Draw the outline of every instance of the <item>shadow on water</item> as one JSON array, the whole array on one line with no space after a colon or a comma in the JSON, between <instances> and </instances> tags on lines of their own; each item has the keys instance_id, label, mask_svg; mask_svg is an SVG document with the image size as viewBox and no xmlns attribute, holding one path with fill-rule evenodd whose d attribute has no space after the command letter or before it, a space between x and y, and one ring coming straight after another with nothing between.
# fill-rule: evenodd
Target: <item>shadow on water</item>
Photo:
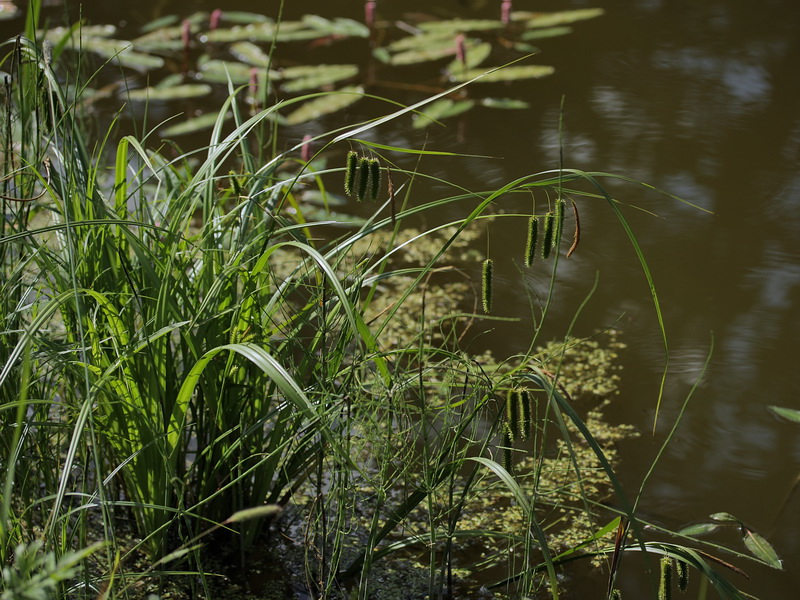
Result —
<instances>
[{"instance_id":1,"label":"shadow on water","mask_svg":"<svg viewBox=\"0 0 800 600\"><path fill-rule=\"evenodd\" d=\"M620 200L651 212L627 210L650 263L664 310L671 355L665 400L655 436L651 434L664 352L647 286L624 235L607 211L587 206L582 213L583 235L579 252L564 265L565 284L557 300L557 311L569 320L599 273L600 285L580 319L575 333L582 335L616 323L628 344L621 398L609 411L610 418L634 424L644 433L640 439L621 443L623 484L635 491L701 369L714 334L712 366L689 406L678 433L650 481L641 505L650 519L676 529L719 511L731 512L767 536L785 562L783 573L745 563L753 582L737 581L761 598L784 598L800 584L800 493L789 495L800 466L800 429L777 419L765 409L769 403L798 408L800 381L797 371L800 293L800 137L800 5L792 0L763 0L758 3L602 0L590 4L607 10L603 18L584 24L570 36L539 41L543 63L557 67L552 78L518 84L532 107L520 112L471 112L447 122L447 127L418 132L397 123L381 131L386 144L418 147L428 142L438 149L503 157L499 160L464 159L438 163L439 175L473 189L488 189L525 174L558 166L560 105L564 96L564 149L566 166L630 175L676 195L698 207L642 193L639 188L615 187ZM160 15L216 9L211 1L178 2L142 0L123 12L105 0L83 0L82 13L91 22L116 24L133 36L138 26ZM379 3L379 17L399 20L408 12L494 17L495 3L445 1L387 0ZM516 256L524 224L501 220L489 231L492 254ZM329 1L286 2L287 19L314 12L332 17ZM622 570L624 597L645 597L650 583L631 568ZM523 10L560 10L587 6L583 1L516 2ZM527 315L527 297L510 294L496 306L499 314ZM228 0L227 8L276 14L278 2ZM340 59L366 64L365 46L342 46ZM430 83L431 72L411 67L403 72L409 83ZM298 61L320 61L321 52L293 45ZM361 20L363 8L353 1L337 15ZM291 142L321 126L312 123L288 131ZM594 580L575 592L575 597L598 597ZM351 121L374 115L366 105L347 114ZM498 282L516 275L511 261L498 271ZM514 353L513 342L494 349L500 354ZM2 23L9 35L20 22ZM542 283L531 277L531 289Z\"/></svg>"}]
</instances>

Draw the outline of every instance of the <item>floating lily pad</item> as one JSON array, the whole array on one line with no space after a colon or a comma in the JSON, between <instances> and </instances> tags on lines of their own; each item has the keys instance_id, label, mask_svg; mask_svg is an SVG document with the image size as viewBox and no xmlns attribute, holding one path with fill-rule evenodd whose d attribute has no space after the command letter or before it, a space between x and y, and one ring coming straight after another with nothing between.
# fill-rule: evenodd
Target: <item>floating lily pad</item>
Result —
<instances>
[{"instance_id":1,"label":"floating lily pad","mask_svg":"<svg viewBox=\"0 0 800 600\"><path fill-rule=\"evenodd\" d=\"M513 11L511 17L513 21L524 21L526 26L530 28L536 27L538 28L558 26L598 17L604 14L604 10L600 8L589 8L547 13L540 13L524 11Z\"/></svg>"},{"instance_id":2,"label":"floating lily pad","mask_svg":"<svg viewBox=\"0 0 800 600\"><path fill-rule=\"evenodd\" d=\"M413 127L416 129L421 129L433 124L438 120L452 117L465 112L469 110L475 106L475 102L471 100L454 101L454 100L443 98L432 103L426 107L424 113L416 116Z\"/></svg>"},{"instance_id":3,"label":"floating lily pad","mask_svg":"<svg viewBox=\"0 0 800 600\"><path fill-rule=\"evenodd\" d=\"M302 17L302 22L316 30L323 35L329 35L349 37L356 37L367 38L370 34L369 28L364 24L354 20L345 18L338 18L331 20L325 18L317 15L306 15Z\"/></svg>"},{"instance_id":4,"label":"floating lily pad","mask_svg":"<svg viewBox=\"0 0 800 600\"><path fill-rule=\"evenodd\" d=\"M184 45L182 37L183 35L183 25L172 26L160 28L147 33L133 40L134 48L148 52L174 52L182 49ZM196 34L201 30L199 25L196 24L189 27L192 34Z\"/></svg>"},{"instance_id":5,"label":"floating lily pad","mask_svg":"<svg viewBox=\"0 0 800 600\"><path fill-rule=\"evenodd\" d=\"M274 22L270 18L262 14L245 11L227 11L223 10L221 14L221 22L242 24L255 23L261 23Z\"/></svg>"},{"instance_id":6,"label":"floating lily pad","mask_svg":"<svg viewBox=\"0 0 800 600\"><path fill-rule=\"evenodd\" d=\"M554 73L554 68L550 66L538 65L528 65L526 66L511 66L492 72L477 80L476 83L504 82L545 77ZM453 73L451 77L455 82L462 82L475 78L487 71L483 68L471 69L461 73Z\"/></svg>"},{"instance_id":7,"label":"floating lily pad","mask_svg":"<svg viewBox=\"0 0 800 600\"><path fill-rule=\"evenodd\" d=\"M189 119L166 128L161 131L161 137L176 137L182 135L186 135L195 133L212 128L217 121L219 115L215 113L208 113L198 117ZM230 118L230 113L225 118Z\"/></svg>"},{"instance_id":8,"label":"floating lily pad","mask_svg":"<svg viewBox=\"0 0 800 600\"><path fill-rule=\"evenodd\" d=\"M521 36L522 41L531 41L531 40L548 38L561 36L569 34L574 30L570 27L562 26L560 27L555 27L539 28L524 32Z\"/></svg>"},{"instance_id":9,"label":"floating lily pad","mask_svg":"<svg viewBox=\"0 0 800 600\"><path fill-rule=\"evenodd\" d=\"M18 16L21 12L17 6L11 2L7 0L2 0L0 3L0 20L9 20L14 18Z\"/></svg>"},{"instance_id":10,"label":"floating lily pad","mask_svg":"<svg viewBox=\"0 0 800 600\"><path fill-rule=\"evenodd\" d=\"M213 59L203 56L198 62L199 73L198 77L205 81L213 83L227 83L229 78L232 83L238 85L250 83L251 71L254 67L238 62Z\"/></svg>"},{"instance_id":11,"label":"floating lily pad","mask_svg":"<svg viewBox=\"0 0 800 600\"><path fill-rule=\"evenodd\" d=\"M127 97L131 100L136 101L158 101L181 100L200 97L210 94L212 90L211 86L204 84L184 84L165 87L150 87L136 90L132 90L127 93Z\"/></svg>"},{"instance_id":12,"label":"floating lily pad","mask_svg":"<svg viewBox=\"0 0 800 600\"><path fill-rule=\"evenodd\" d=\"M242 41L232 44L229 50L234 57L238 60L253 66L262 67L268 67L270 64L270 56L258 45L248 41Z\"/></svg>"},{"instance_id":13,"label":"floating lily pad","mask_svg":"<svg viewBox=\"0 0 800 600\"><path fill-rule=\"evenodd\" d=\"M404 51L393 55L390 60L391 65L408 65L434 61L457 54L455 40L451 39L440 39L437 44L428 44L417 49Z\"/></svg>"},{"instance_id":14,"label":"floating lily pad","mask_svg":"<svg viewBox=\"0 0 800 600\"><path fill-rule=\"evenodd\" d=\"M143 34L152 32L173 25L179 21L179 17L173 14L160 17L148 23L140 28L140 32Z\"/></svg>"},{"instance_id":15,"label":"floating lily pad","mask_svg":"<svg viewBox=\"0 0 800 600\"><path fill-rule=\"evenodd\" d=\"M163 89L175 86L182 85L184 81L184 76L179 73L174 73L167 76L156 84L154 87L159 89Z\"/></svg>"},{"instance_id":16,"label":"floating lily pad","mask_svg":"<svg viewBox=\"0 0 800 600\"><path fill-rule=\"evenodd\" d=\"M111 39L91 38L83 38L81 42L83 49L97 54L105 58L109 58L123 66L141 71L145 71L162 68L164 64L163 58L134 51L132 42L128 41Z\"/></svg>"},{"instance_id":17,"label":"floating lily pad","mask_svg":"<svg viewBox=\"0 0 800 600\"><path fill-rule=\"evenodd\" d=\"M360 86L350 86L334 92L308 101L287 116L286 121L288 125L295 125L307 122L328 114L334 113L351 105L363 97L364 89Z\"/></svg>"},{"instance_id":18,"label":"floating lily pad","mask_svg":"<svg viewBox=\"0 0 800 600\"><path fill-rule=\"evenodd\" d=\"M521 100L509 98L484 98L480 100L480 105L490 108L509 110L515 110L526 109L530 107L529 103Z\"/></svg>"},{"instance_id":19,"label":"floating lily pad","mask_svg":"<svg viewBox=\"0 0 800 600\"><path fill-rule=\"evenodd\" d=\"M447 69L450 72L455 72L466 69L476 68L486 60L492 54L492 44L487 42L477 43L471 43L467 42L465 45L465 51L466 64L462 63L458 58L452 62Z\"/></svg>"},{"instance_id":20,"label":"floating lily pad","mask_svg":"<svg viewBox=\"0 0 800 600\"><path fill-rule=\"evenodd\" d=\"M431 21L419 24L419 28L425 32L444 31L452 32L453 35L460 33L472 31L487 31L501 29L505 26L498 20L474 19L470 20L460 19L454 19L445 21Z\"/></svg>"},{"instance_id":21,"label":"floating lily pad","mask_svg":"<svg viewBox=\"0 0 800 600\"><path fill-rule=\"evenodd\" d=\"M386 50L392 53L402 52L401 51L418 49L422 46L446 44L450 42L454 47L456 34L450 31L435 31L405 36L385 46Z\"/></svg>"},{"instance_id":22,"label":"floating lily pad","mask_svg":"<svg viewBox=\"0 0 800 600\"><path fill-rule=\"evenodd\" d=\"M359 70L356 65L317 65L313 66L294 67L285 69L280 73L283 79L291 79L281 86L283 90L290 93L307 90L317 89L358 75Z\"/></svg>"},{"instance_id":23,"label":"floating lily pad","mask_svg":"<svg viewBox=\"0 0 800 600\"><path fill-rule=\"evenodd\" d=\"M240 41L263 42L271 42L276 34L276 25L270 21L265 22L214 30L207 33L205 39L210 42L217 43L230 43ZM280 24L278 41L292 35L309 31L304 23L296 22L284 22ZM310 37L316 37L317 33L311 32Z\"/></svg>"}]
</instances>

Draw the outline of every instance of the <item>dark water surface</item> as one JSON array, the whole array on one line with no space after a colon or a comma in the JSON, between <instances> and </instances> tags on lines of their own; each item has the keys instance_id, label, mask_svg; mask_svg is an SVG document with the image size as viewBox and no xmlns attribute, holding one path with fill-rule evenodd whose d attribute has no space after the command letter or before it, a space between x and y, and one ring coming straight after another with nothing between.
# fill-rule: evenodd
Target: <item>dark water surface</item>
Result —
<instances>
[{"instance_id":1,"label":"dark water surface","mask_svg":"<svg viewBox=\"0 0 800 600\"><path fill-rule=\"evenodd\" d=\"M605 206L588 206L582 211L583 237L578 253L563 264L564 274L556 308L566 324L599 276L599 287L575 325L577 335L617 323L629 348L624 355L623 389L610 417L637 425L643 437L623 444L621 477L633 496L687 394L699 376L713 337L712 365L692 399L675 438L648 483L641 506L646 517L672 528L703 520L712 512L729 511L766 536L785 562L782 573L734 558L752 578L731 577L747 591L764 599L793 598L800 587L800 490L789 496L800 469L800 426L781 422L765 409L770 403L800 409L800 53L800 4L795 0L703 0L516 1L514 9L543 11L596 6L606 9L604 17L576 25L573 35L537 42L543 51L533 62L556 66L555 76L515 88L533 107L523 112L473 111L428 135L435 149L504 157L494 161L454 160L437 165L442 176L473 189L488 189L525 174L558 167L558 111L564 96L564 166L630 175L679 196L703 210L629 186L613 187L619 198L656 214L626 209L649 260L662 305L670 346L670 367L658 430L651 434L664 353L647 285L627 239ZM138 26L159 15L217 8L213 1L140 0L133 5L95 0L83 4L83 13L94 22ZM469 10L455 0L378 0L380 17L394 20L412 12L495 18L499 1ZM362 19L361 2L287 1L287 19L307 13ZM497 225L489 234L493 256L520 255L521 222ZM398 123L381 130L381 143L420 148L426 136ZM630 560L622 572L623 597L649 598L649 584ZM276 14L277 1L228 0L223 8ZM504 314L528 315L526 296L521 293L497 307ZM502 339L511 339L498 352L510 353L527 347L513 326ZM604 584L594 580L574 597L601 598ZM431 83L431 71L410 68L407 83ZM520 281L515 269L509 261L499 267L498 280ZM309 50L307 61L332 62L323 52ZM294 138L334 123L298 128ZM336 61L357 60L367 46L342 51L357 55ZM533 290L544 283L536 275L526 281ZM737 545L733 532L718 539Z\"/></svg>"}]
</instances>

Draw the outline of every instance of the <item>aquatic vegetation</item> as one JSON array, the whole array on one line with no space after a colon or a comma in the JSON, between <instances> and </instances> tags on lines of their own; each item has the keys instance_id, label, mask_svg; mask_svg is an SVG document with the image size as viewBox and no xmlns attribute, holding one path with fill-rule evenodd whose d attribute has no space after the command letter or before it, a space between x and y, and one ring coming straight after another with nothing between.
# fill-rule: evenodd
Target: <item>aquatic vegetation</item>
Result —
<instances>
[{"instance_id":1,"label":"aquatic vegetation","mask_svg":"<svg viewBox=\"0 0 800 600\"><path fill-rule=\"evenodd\" d=\"M631 430L607 423L601 410L617 395L619 342L578 339L570 331L543 345L558 279L564 202L603 202L618 216L639 257L642 251L618 205L600 182L608 175L561 168L528 174L491 191L473 191L395 160L407 152L429 159L458 154L387 146L369 139L382 124L432 110L437 120L477 106L520 107L518 100L455 101L469 76L445 72L441 91L364 124L331 128L278 151L277 131L341 110L364 97L372 82L346 64L321 68L280 64L279 44L367 39L387 27L367 2L367 25L347 19L307 16L293 23L224 10L153 22L132 42L116 40L111 27L55 29L37 37L39 1L32 1L25 35L5 42L4 128L0 128L2 180L0 390L0 451L3 470L0 546L4 585L78 597L137 597L150 585L190 597L215 596L207 545L236 555L243 569L256 547L279 552L271 531L305 551L294 576L309 596L370 599L378 586L380 569L409 558L428 597L473 597L476 585L517 597L560 597L563 568L573 560L612 556L609 596L622 552L647 551L685 561L729 599L741 594L693 548L647 540L638 510L615 475L616 442ZM508 280L498 277L505 257L486 258L470 246L494 218L529 219L495 209L514 194L558 199L546 216L541 252L554 260L537 265L548 292L516 332L530 349L516 355L494 356L478 347L493 321L514 318L490 312ZM110 64L148 73L172 69L158 84L135 89L138 77L113 84L120 96L135 102L173 102L218 92L217 81L228 87L216 113L134 135L118 135L115 122L96 140L83 119L83 84L66 86L69 52L86 62L86 50ZM455 57L454 71L479 68L475 83L503 72L520 78L543 72L521 64L493 71L483 36L515 36L600 14L584 10L547 17L515 11L507 2L500 20L419 22L419 32L442 42L426 61ZM196 130L200 122L211 129L205 146L184 151L155 138ZM348 200L336 194L344 177L346 195L372 199L367 215L349 217L333 211ZM393 67L411 60L400 43L373 50ZM766 540L736 521L756 558L767 563ZM447 191L417 199L416 182L430 179ZM381 202L382 177L387 177L388 198ZM276 577L272 591L289 589ZM616 510L602 503L613 495Z\"/></svg>"}]
</instances>

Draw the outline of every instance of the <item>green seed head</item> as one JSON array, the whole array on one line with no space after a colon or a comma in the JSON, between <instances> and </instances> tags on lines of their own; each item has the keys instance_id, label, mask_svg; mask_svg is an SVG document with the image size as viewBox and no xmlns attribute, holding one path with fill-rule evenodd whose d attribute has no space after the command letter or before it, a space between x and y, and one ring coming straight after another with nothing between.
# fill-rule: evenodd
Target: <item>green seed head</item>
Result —
<instances>
[{"instance_id":1,"label":"green seed head","mask_svg":"<svg viewBox=\"0 0 800 600\"><path fill-rule=\"evenodd\" d=\"M359 159L358 174L357 200L363 201L366 196L369 182L370 166L370 159L363 157Z\"/></svg>"},{"instance_id":2,"label":"green seed head","mask_svg":"<svg viewBox=\"0 0 800 600\"><path fill-rule=\"evenodd\" d=\"M689 571L687 563L681 560L677 560L677 565L678 587L681 592L686 592L688 585Z\"/></svg>"},{"instance_id":3,"label":"green seed head","mask_svg":"<svg viewBox=\"0 0 800 600\"><path fill-rule=\"evenodd\" d=\"M671 588L672 570L673 566L671 557L666 556L661 559L660 568L660 582L659 587L658 600L671 600Z\"/></svg>"},{"instance_id":4,"label":"green seed head","mask_svg":"<svg viewBox=\"0 0 800 600\"><path fill-rule=\"evenodd\" d=\"M555 213L551 211L547 213L545 217L543 238L542 245L542 255L543 259L548 259L553 245L555 222Z\"/></svg>"},{"instance_id":5,"label":"green seed head","mask_svg":"<svg viewBox=\"0 0 800 600\"><path fill-rule=\"evenodd\" d=\"M505 406L506 428L512 440L517 439L521 433L520 413L519 409L520 407L517 398L517 390L509 390Z\"/></svg>"},{"instance_id":6,"label":"green seed head","mask_svg":"<svg viewBox=\"0 0 800 600\"><path fill-rule=\"evenodd\" d=\"M510 473L513 467L512 460L512 453L513 437L507 425L504 426L503 445L503 467Z\"/></svg>"},{"instance_id":7,"label":"green seed head","mask_svg":"<svg viewBox=\"0 0 800 600\"><path fill-rule=\"evenodd\" d=\"M535 255L536 244L538 235L538 216L531 216L528 222L527 239L525 253L525 266L530 267L533 263Z\"/></svg>"},{"instance_id":8,"label":"green seed head","mask_svg":"<svg viewBox=\"0 0 800 600\"><path fill-rule=\"evenodd\" d=\"M518 407L517 410L520 420L520 431L521 439L526 440L532 433L532 421L531 400L530 393L525 389L519 389L515 391L515 401Z\"/></svg>"},{"instance_id":9,"label":"green seed head","mask_svg":"<svg viewBox=\"0 0 800 600\"><path fill-rule=\"evenodd\" d=\"M621 591L618 589L614 589L612 592L611 596L611 600L621 600Z\"/></svg>"},{"instance_id":10,"label":"green seed head","mask_svg":"<svg viewBox=\"0 0 800 600\"><path fill-rule=\"evenodd\" d=\"M358 157L356 151L350 151L347 155L346 170L344 187L345 195L352 196L354 191L355 182L357 174Z\"/></svg>"},{"instance_id":11,"label":"green seed head","mask_svg":"<svg viewBox=\"0 0 800 600\"><path fill-rule=\"evenodd\" d=\"M370 194L372 201L377 201L381 186L381 175L382 175L379 161L376 159L370 159L369 164L369 182Z\"/></svg>"},{"instance_id":12,"label":"green seed head","mask_svg":"<svg viewBox=\"0 0 800 600\"><path fill-rule=\"evenodd\" d=\"M482 303L484 312L488 313L491 312L492 305L493 279L493 263L492 259L486 259L483 264L482 273Z\"/></svg>"}]
</instances>

